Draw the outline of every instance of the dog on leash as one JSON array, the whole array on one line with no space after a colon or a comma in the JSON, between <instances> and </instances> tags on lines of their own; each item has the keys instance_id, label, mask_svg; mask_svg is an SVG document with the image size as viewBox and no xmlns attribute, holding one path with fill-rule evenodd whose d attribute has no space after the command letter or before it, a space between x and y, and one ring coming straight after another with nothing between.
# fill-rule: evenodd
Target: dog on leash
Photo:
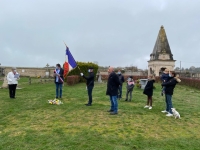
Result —
<instances>
[{"instance_id":1,"label":"dog on leash","mask_svg":"<svg viewBox=\"0 0 200 150\"><path fill-rule=\"evenodd\" d=\"M176 120L177 118L180 119L180 115L178 111L177 112L175 108L171 108L174 116Z\"/></svg>"}]
</instances>

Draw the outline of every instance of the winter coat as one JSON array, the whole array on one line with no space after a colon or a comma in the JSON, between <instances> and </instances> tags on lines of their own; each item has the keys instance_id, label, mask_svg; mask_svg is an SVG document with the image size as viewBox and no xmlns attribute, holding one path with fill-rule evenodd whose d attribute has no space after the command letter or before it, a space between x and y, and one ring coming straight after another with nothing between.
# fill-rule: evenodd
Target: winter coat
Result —
<instances>
[{"instance_id":1,"label":"winter coat","mask_svg":"<svg viewBox=\"0 0 200 150\"><path fill-rule=\"evenodd\" d=\"M150 81L149 79L144 89L143 94L147 95L148 96L153 96L153 85L155 81L156 80L152 79Z\"/></svg>"},{"instance_id":2,"label":"winter coat","mask_svg":"<svg viewBox=\"0 0 200 150\"><path fill-rule=\"evenodd\" d=\"M182 81L178 78L174 77L170 77L168 82L166 82L162 83L162 86L165 86L165 94L169 95L173 95L173 92L175 87L177 83L181 82Z\"/></svg>"},{"instance_id":3,"label":"winter coat","mask_svg":"<svg viewBox=\"0 0 200 150\"><path fill-rule=\"evenodd\" d=\"M118 74L119 79L120 83L120 85L122 85L124 81L124 76L122 74Z\"/></svg>"},{"instance_id":4,"label":"winter coat","mask_svg":"<svg viewBox=\"0 0 200 150\"><path fill-rule=\"evenodd\" d=\"M64 70L61 68L60 67L60 72L58 73L60 76L60 77L64 82L63 73L64 75ZM64 83L59 79L57 83ZM56 83L56 75L55 78L54 82ZM54 72L55 74L55 71Z\"/></svg>"},{"instance_id":5,"label":"winter coat","mask_svg":"<svg viewBox=\"0 0 200 150\"><path fill-rule=\"evenodd\" d=\"M163 73L161 76L161 81L164 82L168 82L170 77L169 78L169 74L167 74Z\"/></svg>"},{"instance_id":6,"label":"winter coat","mask_svg":"<svg viewBox=\"0 0 200 150\"><path fill-rule=\"evenodd\" d=\"M130 81L130 83L128 80L127 85L127 91L133 91L134 86L134 82Z\"/></svg>"},{"instance_id":7,"label":"winter coat","mask_svg":"<svg viewBox=\"0 0 200 150\"><path fill-rule=\"evenodd\" d=\"M92 72L90 72L88 77L84 75L82 76L87 80L87 84L86 82L87 86L94 86L94 73Z\"/></svg>"},{"instance_id":8,"label":"winter coat","mask_svg":"<svg viewBox=\"0 0 200 150\"><path fill-rule=\"evenodd\" d=\"M8 73L7 76L7 80L9 85L14 84L18 84L19 77L18 79L13 77L15 76L13 72L12 71ZM17 72L16 74L18 74Z\"/></svg>"},{"instance_id":9,"label":"winter coat","mask_svg":"<svg viewBox=\"0 0 200 150\"><path fill-rule=\"evenodd\" d=\"M119 95L118 94L118 89L120 85L120 82L118 77L116 73L114 72L112 72L109 76L108 78L107 87L106 95L115 96Z\"/></svg>"}]
</instances>

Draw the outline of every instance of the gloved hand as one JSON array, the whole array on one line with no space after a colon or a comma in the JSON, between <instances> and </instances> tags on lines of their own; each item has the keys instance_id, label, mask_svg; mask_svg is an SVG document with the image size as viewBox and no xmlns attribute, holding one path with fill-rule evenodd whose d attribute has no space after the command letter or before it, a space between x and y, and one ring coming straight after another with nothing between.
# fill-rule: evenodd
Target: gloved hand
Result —
<instances>
[{"instance_id":1,"label":"gloved hand","mask_svg":"<svg viewBox=\"0 0 200 150\"><path fill-rule=\"evenodd\" d=\"M81 76L83 76L83 73L80 73Z\"/></svg>"}]
</instances>

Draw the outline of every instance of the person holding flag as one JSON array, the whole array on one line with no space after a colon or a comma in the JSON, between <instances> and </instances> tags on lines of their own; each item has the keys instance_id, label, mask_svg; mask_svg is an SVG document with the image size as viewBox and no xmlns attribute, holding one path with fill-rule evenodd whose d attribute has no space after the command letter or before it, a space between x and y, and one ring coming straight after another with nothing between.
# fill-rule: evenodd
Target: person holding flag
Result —
<instances>
[{"instance_id":1,"label":"person holding flag","mask_svg":"<svg viewBox=\"0 0 200 150\"><path fill-rule=\"evenodd\" d=\"M79 74L88 81L87 82L86 85L87 83L88 97L89 99L87 104L84 105L89 106L93 105L92 104L92 92L94 85L94 78L93 67L89 67L88 71L89 75L87 76L86 76L82 73Z\"/></svg>"},{"instance_id":2,"label":"person holding flag","mask_svg":"<svg viewBox=\"0 0 200 150\"><path fill-rule=\"evenodd\" d=\"M56 88L56 97L57 99L59 95L59 98L62 98L62 91L63 81L64 79L63 78L64 70L62 69L60 64L56 64L56 69L54 71L55 82Z\"/></svg>"}]
</instances>

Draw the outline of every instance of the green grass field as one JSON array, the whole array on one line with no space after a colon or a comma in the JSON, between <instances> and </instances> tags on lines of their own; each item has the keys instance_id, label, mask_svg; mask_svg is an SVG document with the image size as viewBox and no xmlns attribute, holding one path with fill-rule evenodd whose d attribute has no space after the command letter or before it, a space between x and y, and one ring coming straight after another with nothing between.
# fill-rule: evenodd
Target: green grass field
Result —
<instances>
[{"instance_id":1,"label":"green grass field","mask_svg":"<svg viewBox=\"0 0 200 150\"><path fill-rule=\"evenodd\" d=\"M165 109L164 97L160 96L160 84L155 84L156 88L154 91L153 102L153 109L151 110L142 108L146 105L146 96L142 94L142 90L135 88L133 94L133 102L119 101L119 115L110 115L107 111L110 107L109 97L105 95L106 87L105 83L100 84L96 83L93 92L93 106L89 107L84 105L87 101L87 92L83 83L72 86L64 86L63 97L63 105L51 105L46 101L55 98L55 88L54 83L49 83L43 84L35 83L28 86L28 78L22 78L19 82L19 86L24 89L17 90L16 99L10 99L8 95L8 89L0 89L0 149L3 150L87 150L199 150L200 148L200 96L200 90L194 89L184 86L177 85L173 99L173 105L181 115L181 119L174 119L174 117L167 117L160 111ZM125 84L123 90L123 98L125 95Z\"/></svg>"}]
</instances>

